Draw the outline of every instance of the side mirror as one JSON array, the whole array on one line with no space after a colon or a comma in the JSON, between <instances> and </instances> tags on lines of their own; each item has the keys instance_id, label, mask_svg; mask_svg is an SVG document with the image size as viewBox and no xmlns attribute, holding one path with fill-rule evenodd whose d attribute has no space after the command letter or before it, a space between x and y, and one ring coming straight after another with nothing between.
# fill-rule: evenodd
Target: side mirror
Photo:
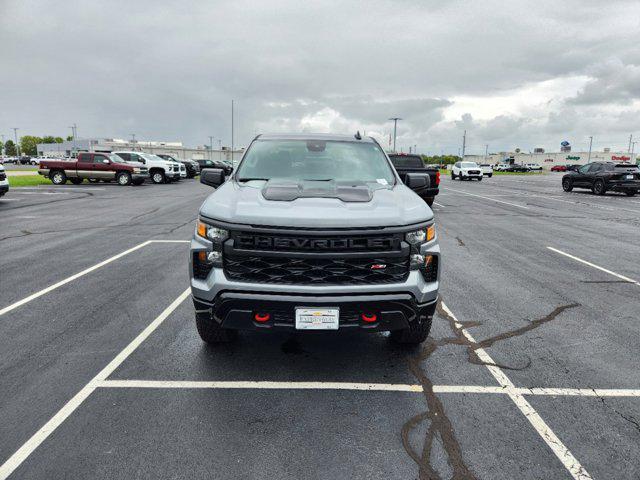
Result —
<instances>
[{"instance_id":1,"label":"side mirror","mask_svg":"<svg viewBox=\"0 0 640 480\"><path fill-rule=\"evenodd\" d=\"M430 178L428 174L414 173L407 173L405 179L405 185L409 188L416 192L422 191L430 186Z\"/></svg>"},{"instance_id":2,"label":"side mirror","mask_svg":"<svg viewBox=\"0 0 640 480\"><path fill-rule=\"evenodd\" d=\"M212 187L217 188L224 183L225 179L225 174L222 169L212 168L205 168L201 170L200 177L200 181L201 183Z\"/></svg>"}]
</instances>

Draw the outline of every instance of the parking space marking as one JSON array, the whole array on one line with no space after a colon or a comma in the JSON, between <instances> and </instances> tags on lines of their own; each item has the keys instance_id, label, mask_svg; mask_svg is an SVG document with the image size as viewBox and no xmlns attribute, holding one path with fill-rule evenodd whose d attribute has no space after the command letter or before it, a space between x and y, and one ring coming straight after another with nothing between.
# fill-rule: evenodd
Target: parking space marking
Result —
<instances>
[{"instance_id":1,"label":"parking space marking","mask_svg":"<svg viewBox=\"0 0 640 480\"><path fill-rule=\"evenodd\" d=\"M69 401L0 467L0 480L6 480L13 471L20 466L29 455L71 415L91 394L96 389L96 385L110 376L148 336L160 326L163 322L190 294L190 288L187 288L131 342L85 386Z\"/></svg>"},{"instance_id":2,"label":"parking space marking","mask_svg":"<svg viewBox=\"0 0 640 480\"><path fill-rule=\"evenodd\" d=\"M21 190L34 190L55 189L69 190L76 191L87 191L106 190L102 187L87 187L85 188L81 187L77 187L59 186L61 187L50 185L46 185L39 187L15 187Z\"/></svg>"},{"instance_id":3,"label":"parking space marking","mask_svg":"<svg viewBox=\"0 0 640 480\"><path fill-rule=\"evenodd\" d=\"M580 258L550 246L547 246L547 250L548 249L576 261L611 275L616 277L627 282L635 285L640 286L640 282L631 278L625 276L604 268Z\"/></svg>"},{"instance_id":4,"label":"parking space marking","mask_svg":"<svg viewBox=\"0 0 640 480\"><path fill-rule=\"evenodd\" d=\"M119 379L97 382L94 386L98 388L147 389L243 389L270 390L339 390L362 391L384 391L422 393L424 388L418 384L390 384L368 383L332 382L300 382L278 381L191 381L169 380L123 380ZM513 394L540 396L573 396L596 397L640 397L640 389L588 389L545 387L535 387L531 388L521 387L466 385L434 385L432 390L436 393Z\"/></svg>"},{"instance_id":5,"label":"parking space marking","mask_svg":"<svg viewBox=\"0 0 640 480\"><path fill-rule=\"evenodd\" d=\"M479 359L482 361L500 386L511 390L507 394L557 457L575 480L591 480L592 478L586 470L546 423L538 413L524 397L521 393L514 391L515 386L504 372L496 364L496 363L483 347L474 350ZM444 311L454 320L455 325L470 342L477 343L475 339L463 326L457 319L451 310L446 306L444 302L440 302Z\"/></svg>"},{"instance_id":6,"label":"parking space marking","mask_svg":"<svg viewBox=\"0 0 640 480\"><path fill-rule=\"evenodd\" d=\"M121 258L133 252L153 243L189 243L189 240L149 240L144 242L107 259L99 263L66 278L58 282L28 296L4 308L0 309L0 316L13 310L56 289L79 278Z\"/></svg>"},{"instance_id":7,"label":"parking space marking","mask_svg":"<svg viewBox=\"0 0 640 480\"><path fill-rule=\"evenodd\" d=\"M476 194L474 194L458 190L447 187L447 190L450 191L470 196L486 199L495 202L512 206L523 209L529 209L529 207L499 200L494 198Z\"/></svg>"},{"instance_id":8,"label":"parking space marking","mask_svg":"<svg viewBox=\"0 0 640 480\"><path fill-rule=\"evenodd\" d=\"M446 208L445 206L440 204L441 203L435 202L434 203L434 204L442 208Z\"/></svg>"}]
</instances>

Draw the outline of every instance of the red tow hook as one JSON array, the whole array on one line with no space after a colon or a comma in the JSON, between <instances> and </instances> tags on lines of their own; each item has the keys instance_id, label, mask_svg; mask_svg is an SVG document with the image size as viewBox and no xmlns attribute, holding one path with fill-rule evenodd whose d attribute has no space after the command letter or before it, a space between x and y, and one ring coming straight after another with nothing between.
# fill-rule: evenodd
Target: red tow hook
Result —
<instances>
[{"instance_id":1,"label":"red tow hook","mask_svg":"<svg viewBox=\"0 0 640 480\"><path fill-rule=\"evenodd\" d=\"M260 323L264 323L269 321L270 319L270 314L268 313L255 313L254 318L255 321Z\"/></svg>"},{"instance_id":2,"label":"red tow hook","mask_svg":"<svg viewBox=\"0 0 640 480\"><path fill-rule=\"evenodd\" d=\"M366 323L375 323L377 320L377 315L373 313L368 314L366 313L362 313L361 316L362 321Z\"/></svg>"}]
</instances>

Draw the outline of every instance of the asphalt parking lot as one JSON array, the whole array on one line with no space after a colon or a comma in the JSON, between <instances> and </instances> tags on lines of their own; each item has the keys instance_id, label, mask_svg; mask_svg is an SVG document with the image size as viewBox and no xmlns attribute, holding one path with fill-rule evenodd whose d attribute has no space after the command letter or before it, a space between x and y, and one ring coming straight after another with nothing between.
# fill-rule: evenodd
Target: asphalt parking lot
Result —
<instances>
[{"instance_id":1,"label":"asphalt parking lot","mask_svg":"<svg viewBox=\"0 0 640 480\"><path fill-rule=\"evenodd\" d=\"M199 205L212 190L188 179L177 184L125 187L108 184L12 189L0 202L0 479L87 478L148 478L559 479L640 479L640 372L638 364L640 329L640 199L614 194L598 197L578 191L563 193L558 174L526 176L498 176L478 182L444 181L434 208L444 260L440 304L430 338L421 348L411 350L393 345L384 335L297 335L244 333L237 343L213 348L203 345L195 331L193 307L188 296L187 252Z\"/></svg>"}]
</instances>

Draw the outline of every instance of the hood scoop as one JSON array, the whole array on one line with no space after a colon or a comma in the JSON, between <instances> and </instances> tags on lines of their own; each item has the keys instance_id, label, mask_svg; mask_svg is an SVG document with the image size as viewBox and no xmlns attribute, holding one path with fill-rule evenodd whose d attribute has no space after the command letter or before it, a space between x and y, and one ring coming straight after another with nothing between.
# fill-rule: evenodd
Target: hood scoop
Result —
<instances>
[{"instance_id":1,"label":"hood scoop","mask_svg":"<svg viewBox=\"0 0 640 480\"><path fill-rule=\"evenodd\" d=\"M266 182L262 190L262 195L266 200L279 201L291 201L301 198L333 198L338 199L344 202L368 202L372 200L373 192L371 188L365 183L360 181L355 182L333 181L335 180L323 181L306 180L297 182L285 180L272 179Z\"/></svg>"}]
</instances>

